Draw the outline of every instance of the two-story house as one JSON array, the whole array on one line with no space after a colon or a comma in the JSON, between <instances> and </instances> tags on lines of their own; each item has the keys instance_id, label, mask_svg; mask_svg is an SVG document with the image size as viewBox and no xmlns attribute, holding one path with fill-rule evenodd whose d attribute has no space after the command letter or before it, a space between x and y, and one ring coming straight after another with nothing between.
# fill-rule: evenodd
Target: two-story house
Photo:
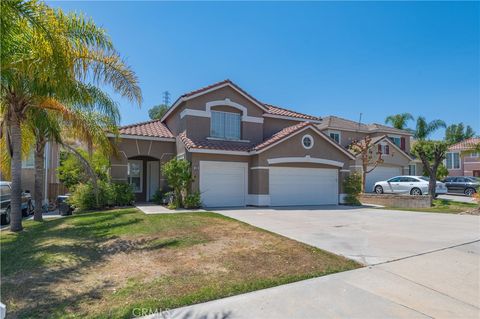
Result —
<instances>
[{"instance_id":1,"label":"two-story house","mask_svg":"<svg viewBox=\"0 0 480 319\"><path fill-rule=\"evenodd\" d=\"M375 182L388 179L395 176L402 175L416 175L421 173L421 165L413 160L410 154L410 141L412 134L407 131L394 128L379 124L365 124L334 116L323 117L322 123L316 126L325 133L342 146L348 149L351 144L356 140L362 140L368 135L372 138L371 142L372 146L372 162L376 161L380 155L383 162L377 166L374 170L367 174L366 181L366 192L372 192ZM361 161L357 155L355 162L350 168L353 171L361 171L362 167Z\"/></svg>"},{"instance_id":2,"label":"two-story house","mask_svg":"<svg viewBox=\"0 0 480 319\"><path fill-rule=\"evenodd\" d=\"M445 164L448 170L450 176L473 176L480 177L480 153L474 151L480 143L480 138L476 137L473 137L457 143L451 146L446 154Z\"/></svg>"},{"instance_id":3,"label":"two-story house","mask_svg":"<svg viewBox=\"0 0 480 319\"><path fill-rule=\"evenodd\" d=\"M261 102L228 79L181 96L170 108L162 119L120 127L119 156L111 157L111 175L113 180L127 182L133 186L138 201L150 200L158 188L166 189L167 185L161 173L162 164L173 158L182 158L191 162L194 176L193 191L200 191L203 204L208 207L253 205L260 206L307 205L338 204L342 197L342 182L345 176L358 166L357 159L345 148L350 133L354 134L355 130L342 130L334 125L322 126L324 122L321 118L289 110ZM404 150L408 148L405 132L391 131L386 139L384 131L377 129L368 133L378 133L378 143L390 147L391 151L384 154L395 158L384 162L384 167L399 167L398 174L407 169L410 158ZM333 135L334 131L340 131L338 138Z\"/></svg>"}]
</instances>

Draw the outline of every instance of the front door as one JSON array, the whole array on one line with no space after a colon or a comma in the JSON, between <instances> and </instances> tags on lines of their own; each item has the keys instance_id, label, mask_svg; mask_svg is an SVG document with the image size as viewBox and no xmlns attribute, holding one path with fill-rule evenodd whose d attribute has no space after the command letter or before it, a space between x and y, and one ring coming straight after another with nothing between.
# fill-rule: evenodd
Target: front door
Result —
<instances>
[{"instance_id":1,"label":"front door","mask_svg":"<svg viewBox=\"0 0 480 319\"><path fill-rule=\"evenodd\" d=\"M158 189L159 187L159 161L148 161L147 164L147 199L148 201L152 200L154 195Z\"/></svg>"}]
</instances>

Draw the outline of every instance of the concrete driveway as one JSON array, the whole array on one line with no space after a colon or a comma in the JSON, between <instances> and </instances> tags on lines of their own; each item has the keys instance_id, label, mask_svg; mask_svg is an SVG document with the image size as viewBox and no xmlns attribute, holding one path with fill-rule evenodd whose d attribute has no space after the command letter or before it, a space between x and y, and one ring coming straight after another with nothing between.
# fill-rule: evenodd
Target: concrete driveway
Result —
<instances>
[{"instance_id":1,"label":"concrete driveway","mask_svg":"<svg viewBox=\"0 0 480 319\"><path fill-rule=\"evenodd\" d=\"M366 265L371 265L394 260L470 242L480 239L480 221L479 216L425 213L398 211L370 208L350 208L343 206L324 207L272 209L223 210L217 212L253 225L352 259Z\"/></svg>"},{"instance_id":2,"label":"concrete driveway","mask_svg":"<svg viewBox=\"0 0 480 319\"><path fill-rule=\"evenodd\" d=\"M341 255L360 261L368 266L364 268L303 281L173 310L150 318L225 318L237 319L244 318L291 319L328 318L480 318L480 218L475 216L406 212L368 208L322 207L323 208L223 210L219 212L225 215Z\"/></svg>"}]
</instances>

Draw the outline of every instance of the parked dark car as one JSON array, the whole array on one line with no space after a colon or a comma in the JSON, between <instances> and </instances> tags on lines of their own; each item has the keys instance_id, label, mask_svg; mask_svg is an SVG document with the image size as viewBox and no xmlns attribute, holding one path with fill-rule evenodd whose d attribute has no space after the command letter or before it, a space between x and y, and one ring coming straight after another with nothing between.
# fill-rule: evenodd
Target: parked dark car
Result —
<instances>
[{"instance_id":1,"label":"parked dark car","mask_svg":"<svg viewBox=\"0 0 480 319\"><path fill-rule=\"evenodd\" d=\"M11 190L11 183L4 181L0 181L0 224L4 225L10 223L10 212ZM33 213L34 209L34 206L32 202L31 195L29 191L22 192L22 215L25 217Z\"/></svg>"},{"instance_id":2,"label":"parked dark car","mask_svg":"<svg viewBox=\"0 0 480 319\"><path fill-rule=\"evenodd\" d=\"M460 193L464 194L468 196L472 196L474 194L479 190L480 186L480 180L474 177L466 176L459 176L455 177L449 177L445 178L444 183L445 183L449 193Z\"/></svg>"}]
</instances>

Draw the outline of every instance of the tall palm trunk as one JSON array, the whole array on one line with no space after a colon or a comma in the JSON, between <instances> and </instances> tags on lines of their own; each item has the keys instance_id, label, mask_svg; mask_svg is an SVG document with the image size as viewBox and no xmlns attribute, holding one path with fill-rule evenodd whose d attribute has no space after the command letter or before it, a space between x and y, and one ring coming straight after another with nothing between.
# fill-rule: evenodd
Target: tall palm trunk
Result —
<instances>
[{"instance_id":1,"label":"tall palm trunk","mask_svg":"<svg viewBox=\"0 0 480 319\"><path fill-rule=\"evenodd\" d=\"M45 151L46 139L42 136L37 136L35 147L35 173L34 188L35 192L34 197L35 204L34 215L34 221L43 221L42 212L42 205L44 194L43 192L44 188L45 177L44 162L44 155Z\"/></svg>"},{"instance_id":2,"label":"tall palm trunk","mask_svg":"<svg viewBox=\"0 0 480 319\"><path fill-rule=\"evenodd\" d=\"M21 172L22 160L21 156L22 140L20 123L18 114L12 114L9 119L10 139L10 145L12 154L11 161L11 179L12 185L10 219L11 217L11 223L10 227L11 231L17 232L23 230L22 221L21 199L22 193L22 185Z\"/></svg>"}]
</instances>

